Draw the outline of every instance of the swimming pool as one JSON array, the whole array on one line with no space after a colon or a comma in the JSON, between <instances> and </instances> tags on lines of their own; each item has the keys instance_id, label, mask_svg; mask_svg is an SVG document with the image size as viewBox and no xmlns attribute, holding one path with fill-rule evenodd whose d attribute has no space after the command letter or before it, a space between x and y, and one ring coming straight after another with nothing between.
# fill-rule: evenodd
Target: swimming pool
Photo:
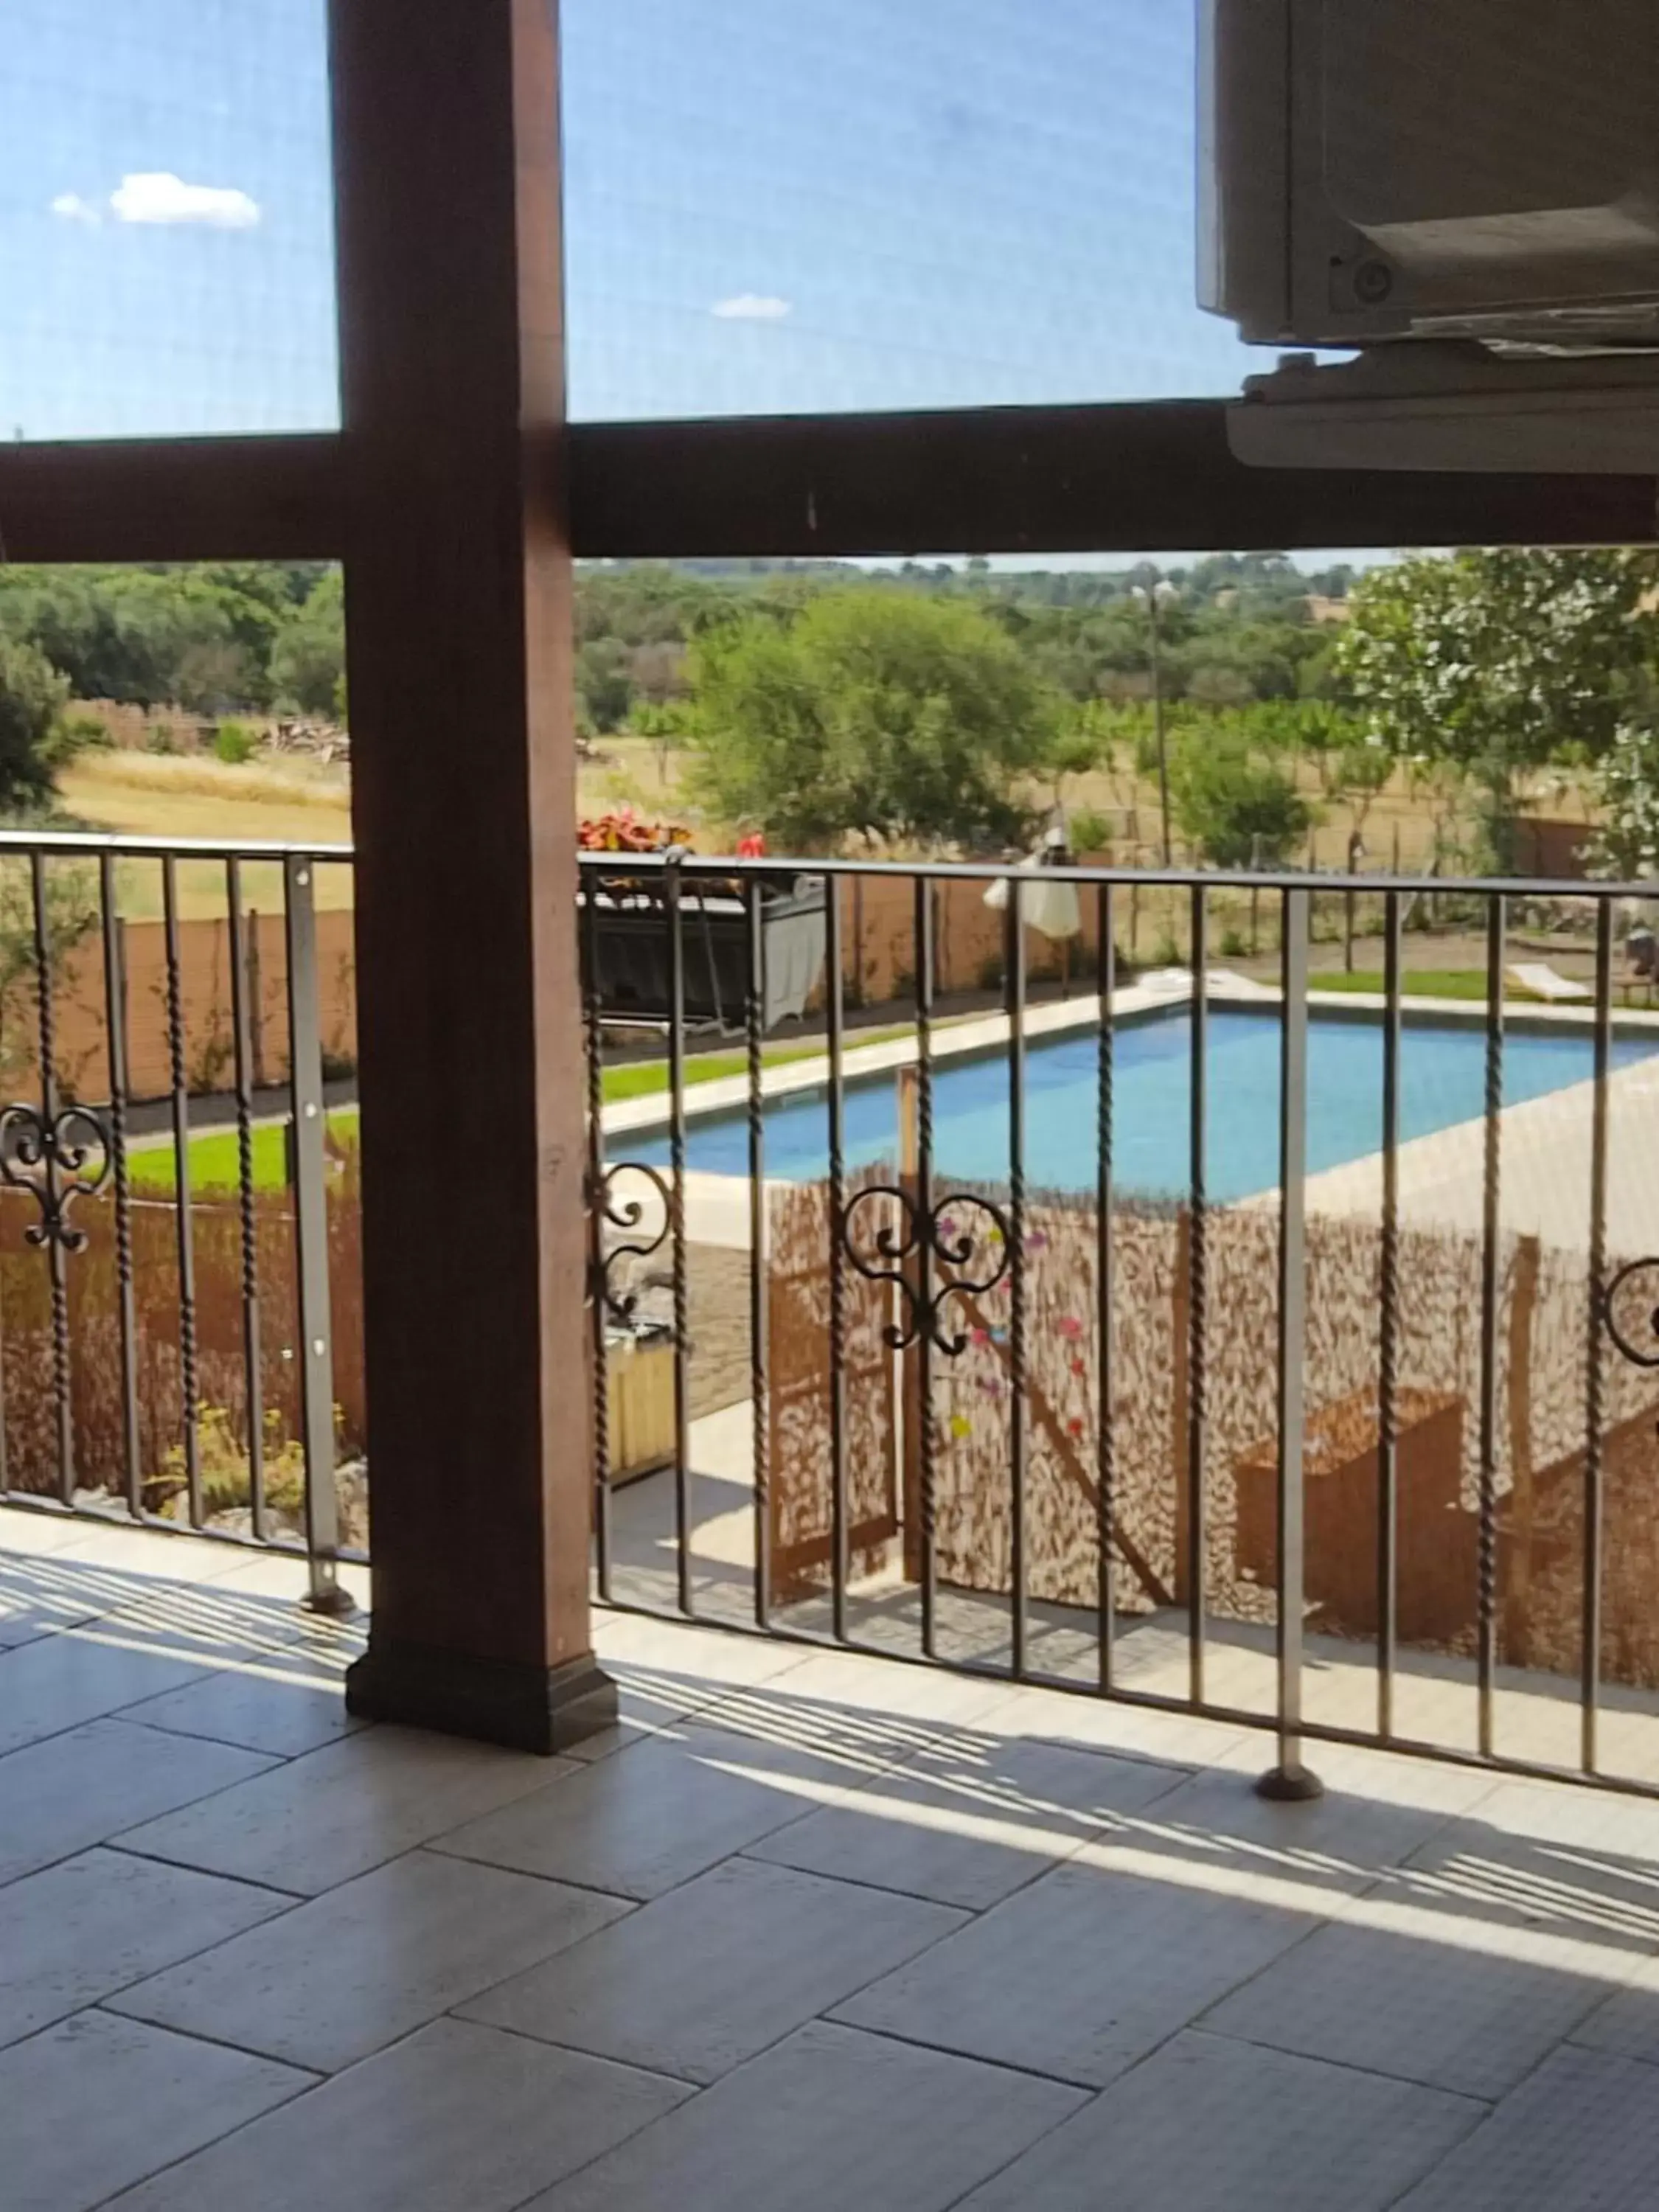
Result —
<instances>
[{"instance_id":1,"label":"swimming pool","mask_svg":"<svg viewBox=\"0 0 1659 2212\"><path fill-rule=\"evenodd\" d=\"M1273 1188L1278 1182L1280 1035L1277 1012L1213 1007L1209 1017L1206 1177L1211 1199L1225 1203ZM1186 1008L1121 1028L1116 1040L1113 1133L1115 1181L1121 1192L1174 1197L1188 1188L1191 1018ZM1380 1021L1315 1013L1310 1018L1308 1164L1310 1174L1376 1152L1382 1145L1382 1039ZM1031 1045L1027 1056L1027 1177L1032 1187L1085 1191L1095 1188L1097 1045L1091 1033ZM1419 1137L1480 1116L1484 1106L1485 1036L1479 1024L1408 1020L1401 1035L1401 1139ZM1006 1180L1009 1154L1006 1061L999 1056L943 1064L935 1076L935 1173L970 1182ZM1577 1030L1511 1032L1504 1042L1504 1103L1515 1104L1589 1079L1592 1070L1590 1036ZM765 1113L767 1174L787 1181L817 1180L828 1173L825 1095L816 1090L772 1103ZM853 1170L895 1157L897 1129L896 1078L890 1073L847 1085L845 1158ZM738 1111L691 1122L687 1161L691 1169L741 1176L748 1172L746 1122ZM1659 1051L1659 1039L1618 1037L1613 1042L1613 1065L1626 1066ZM627 1153L659 1167L668 1164L667 1140L655 1138Z\"/></svg>"}]
</instances>

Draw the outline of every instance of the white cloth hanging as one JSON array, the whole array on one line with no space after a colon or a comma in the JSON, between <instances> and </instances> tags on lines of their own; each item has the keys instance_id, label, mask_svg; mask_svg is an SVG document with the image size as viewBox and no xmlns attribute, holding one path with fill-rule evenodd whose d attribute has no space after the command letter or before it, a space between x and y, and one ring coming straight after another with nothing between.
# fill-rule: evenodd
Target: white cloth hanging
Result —
<instances>
[{"instance_id":1,"label":"white cloth hanging","mask_svg":"<svg viewBox=\"0 0 1659 2212\"><path fill-rule=\"evenodd\" d=\"M1024 923L1055 942L1081 934L1081 911L1076 888L1070 881L1058 880L1045 872L1040 856L1033 856L1022 863L1018 873L1035 879L1022 885L1021 912ZM1003 876L994 882L985 895L984 904L996 911L1006 910L1008 902L1008 878Z\"/></svg>"}]
</instances>

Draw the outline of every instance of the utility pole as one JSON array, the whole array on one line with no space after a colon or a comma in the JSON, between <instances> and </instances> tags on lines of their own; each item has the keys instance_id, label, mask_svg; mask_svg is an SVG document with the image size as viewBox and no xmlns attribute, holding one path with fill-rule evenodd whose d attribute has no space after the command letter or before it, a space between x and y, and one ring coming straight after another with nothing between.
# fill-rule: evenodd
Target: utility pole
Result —
<instances>
[{"instance_id":1,"label":"utility pole","mask_svg":"<svg viewBox=\"0 0 1659 2212\"><path fill-rule=\"evenodd\" d=\"M1163 685L1161 619L1164 610L1179 600L1179 589L1166 579L1152 587L1132 586L1132 597L1145 608L1148 617L1151 678L1159 787L1162 866L1167 871L1172 865L1172 854L1167 743Z\"/></svg>"}]
</instances>

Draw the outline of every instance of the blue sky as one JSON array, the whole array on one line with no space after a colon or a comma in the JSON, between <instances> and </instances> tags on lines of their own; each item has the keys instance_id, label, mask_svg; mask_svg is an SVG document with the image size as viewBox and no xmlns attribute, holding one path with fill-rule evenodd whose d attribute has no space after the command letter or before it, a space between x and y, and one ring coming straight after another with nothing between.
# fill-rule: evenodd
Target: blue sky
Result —
<instances>
[{"instance_id":1,"label":"blue sky","mask_svg":"<svg viewBox=\"0 0 1659 2212\"><path fill-rule=\"evenodd\" d=\"M1078 400L1228 392L1258 360L1194 306L1192 0L564 0L572 411L586 418ZM322 0L6 0L6 67L0 77L0 434L39 437L330 428L337 419Z\"/></svg>"}]
</instances>

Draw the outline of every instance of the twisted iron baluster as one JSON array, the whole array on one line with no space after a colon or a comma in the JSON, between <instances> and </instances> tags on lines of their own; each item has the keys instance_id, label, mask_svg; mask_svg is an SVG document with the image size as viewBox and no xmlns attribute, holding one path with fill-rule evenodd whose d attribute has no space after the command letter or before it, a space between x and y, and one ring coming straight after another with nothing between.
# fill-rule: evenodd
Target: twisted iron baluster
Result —
<instances>
[{"instance_id":1,"label":"twisted iron baluster","mask_svg":"<svg viewBox=\"0 0 1659 2212\"><path fill-rule=\"evenodd\" d=\"M1009 878L1006 922L1005 985L1008 1030L1009 1141L1010 1157L1008 1218L1010 1538L1012 1595L1010 1646L1012 1674L1017 1680L1025 1674L1027 1636L1027 1413L1028 1360L1026 1300L1026 1121L1024 1024L1026 981L1022 883L1018 876Z\"/></svg>"},{"instance_id":2,"label":"twisted iron baluster","mask_svg":"<svg viewBox=\"0 0 1659 2212\"><path fill-rule=\"evenodd\" d=\"M131 1195L126 1151L128 1073L123 951L113 857L106 851L100 860L100 904L103 938L111 1154L114 1182L114 1233L121 1355L124 1452L128 1510L136 1518L143 1511L142 1464L137 1400L137 1342L131 1210Z\"/></svg>"},{"instance_id":3,"label":"twisted iron baluster","mask_svg":"<svg viewBox=\"0 0 1659 2212\"><path fill-rule=\"evenodd\" d=\"M1599 1703L1601 1667L1604 1492L1603 1440L1604 1399L1603 1288L1607 1273L1607 1199L1611 1026L1612 906L1603 898L1597 914L1587 1327L1580 1672L1580 1754L1583 1771L1594 1774L1599 1764Z\"/></svg>"},{"instance_id":4,"label":"twisted iron baluster","mask_svg":"<svg viewBox=\"0 0 1659 2212\"><path fill-rule=\"evenodd\" d=\"M933 1065L933 1002L934 957L931 882L920 878L915 884L916 1027L915 1098L916 1119L916 1209L919 1220L932 1226L934 1129ZM917 1349L919 1512L921 1543L922 1647L928 1659L936 1656L936 1468L937 1437L933 1397L933 1352L936 1328L931 1321L921 1332ZM934 1310L933 1264L937 1239L924 1231L917 1257L918 1287L924 1314Z\"/></svg>"},{"instance_id":5,"label":"twisted iron baluster","mask_svg":"<svg viewBox=\"0 0 1659 2212\"><path fill-rule=\"evenodd\" d=\"M1495 895L1489 908L1485 1086L1481 1397L1478 1545L1478 1668L1479 1746L1482 1756L1491 1756L1493 1749L1493 1697L1496 1669L1498 1353L1500 1127L1503 1086L1504 900Z\"/></svg>"},{"instance_id":6,"label":"twisted iron baluster","mask_svg":"<svg viewBox=\"0 0 1659 2212\"><path fill-rule=\"evenodd\" d=\"M750 1219L750 1378L752 1495L755 1550L754 1607L757 1627L769 1626L771 1572L769 1352L766 1245L765 1140L763 1086L766 979L763 884L758 878L750 880L746 891L747 949L746 1034L747 1110Z\"/></svg>"},{"instance_id":7,"label":"twisted iron baluster","mask_svg":"<svg viewBox=\"0 0 1659 2212\"><path fill-rule=\"evenodd\" d=\"M58 1435L60 1498L71 1504L76 1486L71 1396L71 1349L64 1238L55 1227L59 1179L58 1145L58 1094L55 1062L55 1011L46 904L44 855L37 849L30 855L42 1109L41 1170L45 1180L43 1222L49 1232L46 1237L51 1299L54 1402Z\"/></svg>"},{"instance_id":8,"label":"twisted iron baluster","mask_svg":"<svg viewBox=\"0 0 1659 2212\"><path fill-rule=\"evenodd\" d=\"M1377 1574L1378 1734L1386 1741L1394 1728L1394 1677L1396 1650L1398 1516L1397 1413L1400 1266L1398 1183L1401 1025L1401 904L1398 892L1389 892L1386 900L1382 1188L1380 1268L1381 1302L1378 1394Z\"/></svg>"},{"instance_id":9,"label":"twisted iron baluster","mask_svg":"<svg viewBox=\"0 0 1659 2212\"><path fill-rule=\"evenodd\" d=\"M604 1235L609 1212L609 1190L604 1161L602 1050L594 889L588 889L583 902L582 951L587 1130L587 1182L592 1352L590 1372L593 1453L596 1568L599 1596L608 1603L611 1596L610 1487L611 1454L607 1327L609 1310Z\"/></svg>"},{"instance_id":10,"label":"twisted iron baluster","mask_svg":"<svg viewBox=\"0 0 1659 2212\"><path fill-rule=\"evenodd\" d=\"M827 1105L830 1230L829 1343L830 1370L829 1407L830 1485L832 1633L837 1641L847 1641L847 1582L848 1571L845 1365L846 1331L844 1255L849 1254L851 1211L847 1204L845 1184L842 1056L843 989L842 911L838 884L834 884L826 904L827 1040L830 1079Z\"/></svg>"},{"instance_id":11,"label":"twisted iron baluster","mask_svg":"<svg viewBox=\"0 0 1659 2212\"><path fill-rule=\"evenodd\" d=\"M1192 1704L1200 1705L1204 1700L1208 1569L1206 1467L1207 1381L1206 1361L1209 1290L1206 1124L1207 1095L1208 994L1207 990L1207 914L1203 885L1194 885L1191 902L1192 1039L1190 1086L1190 1203L1188 1310L1188 1593L1190 1613L1189 1687Z\"/></svg>"},{"instance_id":12,"label":"twisted iron baluster","mask_svg":"<svg viewBox=\"0 0 1659 2212\"><path fill-rule=\"evenodd\" d=\"M228 946L230 958L240 1246L243 1340L250 1504L252 1535L262 1540L267 1534L257 1215L254 1191L252 1079L252 1040L249 962L240 860L230 855L225 863Z\"/></svg>"},{"instance_id":13,"label":"twisted iron baluster","mask_svg":"<svg viewBox=\"0 0 1659 2212\"><path fill-rule=\"evenodd\" d=\"M204 1520L199 1446L199 1386L189 1164L188 1094L175 861L170 854L162 860L166 980L166 1016L171 1082L177 1184L176 1212L179 1261L181 1416L191 1521L197 1527Z\"/></svg>"},{"instance_id":14,"label":"twisted iron baluster","mask_svg":"<svg viewBox=\"0 0 1659 2212\"><path fill-rule=\"evenodd\" d=\"M1097 1595L1100 1681L1103 1691L1113 1686L1115 1631L1115 1455L1112 1332L1114 1295L1112 1212L1115 1059L1113 1001L1115 988L1115 946L1111 887L1103 884L1098 890L1097 950L1099 1000L1097 1152L1097 1354L1098 1430L1097 1468L1098 1527Z\"/></svg>"}]
</instances>

